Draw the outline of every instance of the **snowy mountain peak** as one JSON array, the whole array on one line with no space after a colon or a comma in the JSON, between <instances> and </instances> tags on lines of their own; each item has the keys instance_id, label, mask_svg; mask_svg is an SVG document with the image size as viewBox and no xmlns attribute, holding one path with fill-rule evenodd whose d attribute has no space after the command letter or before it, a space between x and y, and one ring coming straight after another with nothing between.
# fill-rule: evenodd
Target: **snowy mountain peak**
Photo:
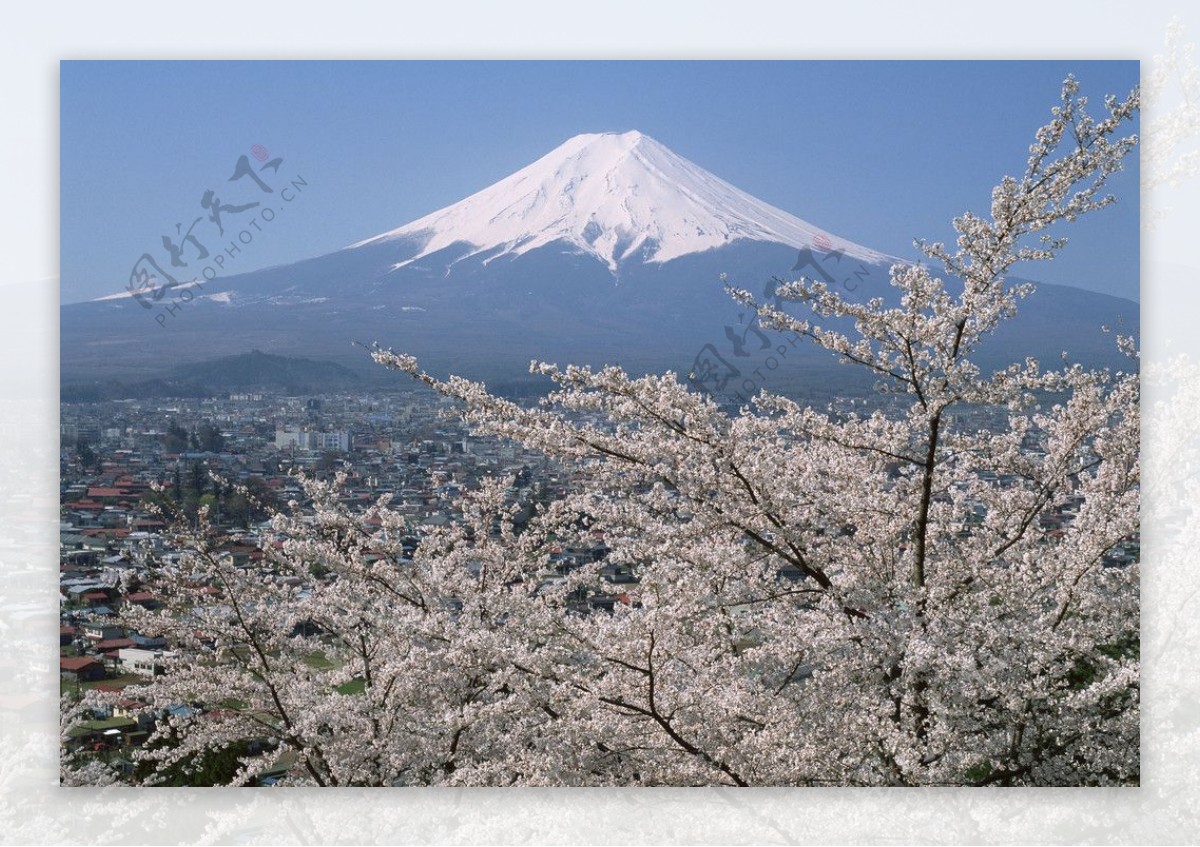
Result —
<instances>
[{"instance_id":1,"label":"snowy mountain peak","mask_svg":"<svg viewBox=\"0 0 1200 847\"><path fill-rule=\"evenodd\" d=\"M593 255L614 271L628 259L659 263L743 240L770 242L823 251L840 250L853 257L871 263L889 262L889 257L836 236L744 192L677 154L646 134L633 130L621 133L596 133L575 135L537 161L464 200L351 247L401 238L414 239L421 245L417 253L394 267L402 267L454 244L471 245L469 255L488 253L487 262L504 255L519 255L555 242L567 242L581 253Z\"/></svg>"}]
</instances>

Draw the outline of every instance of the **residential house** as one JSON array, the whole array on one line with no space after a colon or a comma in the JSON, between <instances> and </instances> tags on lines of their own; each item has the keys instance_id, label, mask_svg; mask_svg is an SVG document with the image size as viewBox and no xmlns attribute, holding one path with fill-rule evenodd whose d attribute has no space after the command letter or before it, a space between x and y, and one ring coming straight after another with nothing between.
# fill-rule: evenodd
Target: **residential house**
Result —
<instances>
[{"instance_id":1,"label":"residential house","mask_svg":"<svg viewBox=\"0 0 1200 847\"><path fill-rule=\"evenodd\" d=\"M102 663L95 658L90 656L80 657L60 657L60 674L72 677L78 682L100 680L105 678L106 672Z\"/></svg>"}]
</instances>

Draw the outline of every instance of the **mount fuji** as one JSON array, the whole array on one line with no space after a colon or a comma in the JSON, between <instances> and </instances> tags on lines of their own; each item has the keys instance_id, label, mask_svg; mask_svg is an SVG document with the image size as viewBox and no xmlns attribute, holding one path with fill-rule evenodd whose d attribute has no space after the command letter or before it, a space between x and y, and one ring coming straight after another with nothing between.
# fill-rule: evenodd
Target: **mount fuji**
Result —
<instances>
[{"instance_id":1,"label":"mount fuji","mask_svg":"<svg viewBox=\"0 0 1200 847\"><path fill-rule=\"evenodd\" d=\"M63 383L118 376L144 378L197 361L250 350L364 366L367 356L351 342L374 342L416 355L429 370L485 379L495 386L525 382L530 359L593 364L618 362L634 373L672 369L687 374L702 354L740 373L770 343L725 292L722 277L738 287L769 294L773 278L820 277L855 296L894 298L887 269L899 259L854 243L751 196L639 132L576 135L525 168L450 206L327 255L240 275L182 283L149 309L127 291L61 309ZM1108 364L1116 348L1101 324L1137 334L1139 305L1131 301L1064 286L1043 285L1023 303L1018 317L997 336L990 352L998 364L1030 356L1053 362L1066 349L1077 362ZM830 378L825 359L801 346L778 371L778 379ZM180 304L166 319L155 319L173 298Z\"/></svg>"},{"instance_id":2,"label":"mount fuji","mask_svg":"<svg viewBox=\"0 0 1200 847\"><path fill-rule=\"evenodd\" d=\"M418 253L394 266L398 269L461 243L472 246L461 258L481 257L485 264L504 256L520 256L558 241L602 262L615 275L628 261L662 264L686 255L712 250L743 240L812 248L816 244L872 264L886 262L886 256L837 237L757 199L677 155L653 139L636 131L575 136L536 162L460 202L396 229L356 244L351 248L411 238L423 244Z\"/></svg>"}]
</instances>

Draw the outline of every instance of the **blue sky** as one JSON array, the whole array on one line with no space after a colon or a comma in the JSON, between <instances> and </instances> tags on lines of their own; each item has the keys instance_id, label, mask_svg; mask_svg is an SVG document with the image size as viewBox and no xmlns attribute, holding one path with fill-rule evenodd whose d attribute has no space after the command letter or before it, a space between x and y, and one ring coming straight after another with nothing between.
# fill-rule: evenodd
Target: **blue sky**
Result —
<instances>
[{"instance_id":1,"label":"blue sky","mask_svg":"<svg viewBox=\"0 0 1200 847\"><path fill-rule=\"evenodd\" d=\"M887 253L910 257L912 238L949 239L951 218L967 209L986 213L991 188L1004 174L1021 172L1035 129L1046 121L1064 76L1073 72L1098 105L1105 93L1125 94L1138 80L1138 62L763 62L130 62L62 62L61 69L61 301L67 303L121 291L139 254L161 250L161 236L205 213L200 197L211 188L227 203L254 196L226 182L239 156L260 145L308 183L303 201L242 251L239 272L323 254L415 219L491 184L581 132L640 130L749 193L853 241ZM1031 276L1138 299L1138 168L1133 162L1109 184L1119 203L1066 230L1072 241L1063 255Z\"/></svg>"}]
</instances>

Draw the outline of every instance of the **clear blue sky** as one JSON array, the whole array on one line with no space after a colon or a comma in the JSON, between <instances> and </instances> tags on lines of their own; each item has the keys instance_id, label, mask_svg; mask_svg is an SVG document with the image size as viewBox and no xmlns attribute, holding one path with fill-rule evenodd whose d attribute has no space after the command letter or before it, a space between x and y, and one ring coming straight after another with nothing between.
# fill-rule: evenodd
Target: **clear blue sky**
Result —
<instances>
[{"instance_id":1,"label":"clear blue sky","mask_svg":"<svg viewBox=\"0 0 1200 847\"><path fill-rule=\"evenodd\" d=\"M238 157L259 143L309 184L303 199L244 251L239 272L325 253L407 222L486 187L581 132L640 130L749 193L853 241L894 255L913 256L912 238L950 239L950 219L966 210L986 212L991 188L1003 174L1020 174L1034 130L1047 120L1064 76L1073 72L1098 106L1106 93L1126 94L1138 80L1138 62L70 62L61 64L61 277L63 304L123 290L133 261L144 251L161 251L161 236L203 214L201 195L214 188L226 203L240 196L226 182ZM1119 203L1067 231L1072 243L1058 260L1039 269L1038 278L1138 299L1138 169L1133 161L1109 184Z\"/></svg>"}]
</instances>

